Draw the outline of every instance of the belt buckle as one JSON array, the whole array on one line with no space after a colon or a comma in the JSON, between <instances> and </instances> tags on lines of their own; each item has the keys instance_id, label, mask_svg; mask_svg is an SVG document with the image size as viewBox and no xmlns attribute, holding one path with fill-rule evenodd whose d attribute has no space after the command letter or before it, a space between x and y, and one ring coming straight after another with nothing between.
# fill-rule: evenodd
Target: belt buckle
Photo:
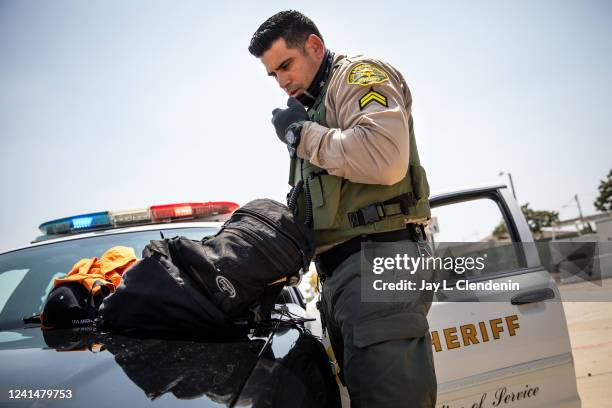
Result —
<instances>
[{"instance_id":1,"label":"belt buckle","mask_svg":"<svg viewBox=\"0 0 612 408\"><path fill-rule=\"evenodd\" d=\"M366 206L360 210L362 214L365 225L382 220L378 212L378 207L382 208L383 217L385 216L384 211L384 207L378 203L377 203Z\"/></svg>"}]
</instances>

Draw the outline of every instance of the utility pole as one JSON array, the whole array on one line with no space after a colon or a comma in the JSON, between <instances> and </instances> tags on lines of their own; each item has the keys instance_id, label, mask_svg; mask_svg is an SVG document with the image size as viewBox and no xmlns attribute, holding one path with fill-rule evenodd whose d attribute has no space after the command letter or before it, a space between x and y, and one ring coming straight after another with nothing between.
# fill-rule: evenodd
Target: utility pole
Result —
<instances>
[{"instance_id":1,"label":"utility pole","mask_svg":"<svg viewBox=\"0 0 612 408\"><path fill-rule=\"evenodd\" d=\"M515 199L516 200L518 201L517 198L514 185L513 182L513 180L510 172L503 172L503 171L499 173L499 176L504 176L502 175L507 174L508 176L512 192Z\"/></svg>"},{"instance_id":2,"label":"utility pole","mask_svg":"<svg viewBox=\"0 0 612 408\"><path fill-rule=\"evenodd\" d=\"M592 230L590 224L585 221L581 208L577 194L575 194L574 197L578 210L580 219L582 224L582 228L584 228L591 232L592 232Z\"/></svg>"}]
</instances>

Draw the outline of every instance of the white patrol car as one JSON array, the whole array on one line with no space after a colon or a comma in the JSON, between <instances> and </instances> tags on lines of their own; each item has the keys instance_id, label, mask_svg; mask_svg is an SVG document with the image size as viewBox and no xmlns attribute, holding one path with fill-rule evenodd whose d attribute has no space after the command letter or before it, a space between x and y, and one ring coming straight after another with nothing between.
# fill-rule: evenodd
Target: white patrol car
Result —
<instances>
[{"instance_id":1,"label":"white patrol car","mask_svg":"<svg viewBox=\"0 0 612 408\"><path fill-rule=\"evenodd\" d=\"M494 241L490 235L502 220L505 225L509 240L522 249L513 250L488 268L486 274L464 275L471 281L518 282L523 293L510 297L504 302L474 302L467 293L464 300L459 293L453 302L435 302L430 310L429 319L438 383L438 408L529 407L580 407L573 361L565 316L558 289L549 274L541 265L538 253L532 245L522 245L534 241L522 212L506 186L494 185L435 195L431 197L433 224L430 234L436 242L471 242ZM0 344L17 340L10 328L23 324L23 318L39 313L56 277L63 275L78 259L100 255L108 248L119 244L134 247L137 255L150 240L181 235L196 239L215 233L237 204L226 203L194 203L152 207L131 211L94 213L52 221L41 225L42 236L29 246L29 264L35 264L31 257L39 257L40 265L62 266L52 270L38 271L45 280L38 282L28 270L19 267L18 250L0 254L0 331ZM294 287L283 293L285 303L304 306L303 298ZM27 279L33 280L26 283L43 289L36 293L21 292ZM318 320L318 314L312 301L308 306L308 313ZM315 335L323 335L317 320L310 327ZM342 388L343 406L349 406L346 390ZM330 354L329 342L323 338ZM10 261L3 266L2 259Z\"/></svg>"},{"instance_id":2,"label":"white patrol car","mask_svg":"<svg viewBox=\"0 0 612 408\"><path fill-rule=\"evenodd\" d=\"M527 222L512 194L505 185L490 185L433 195L430 199L432 210L432 222L428 234L434 246L440 242L457 243L461 246L489 243L489 256L497 251L497 257L489 257L486 273L466 273L461 276L473 282L505 283L511 281L520 285L520 291L509 294L499 293L495 302L474 301L473 293L466 291L453 291L453 302L443 301L433 302L428 316L438 384L437 408L534 407L574 408L582 406L577 390L574 365L566 320L558 289L548 271L542 266ZM493 236L492 232L503 222L508 233L503 243ZM318 314L311 301L308 306L308 315L313 317ZM348 393L342 389L343 406L348 407ZM312 332L322 336L320 325L311 325ZM324 343L330 354L329 341L324 338Z\"/></svg>"}]
</instances>

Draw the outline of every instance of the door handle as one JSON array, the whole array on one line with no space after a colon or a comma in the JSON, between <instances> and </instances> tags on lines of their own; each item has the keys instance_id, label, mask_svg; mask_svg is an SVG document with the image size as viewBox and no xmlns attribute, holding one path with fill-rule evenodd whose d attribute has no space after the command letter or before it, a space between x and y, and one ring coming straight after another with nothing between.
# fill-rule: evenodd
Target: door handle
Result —
<instances>
[{"instance_id":1,"label":"door handle","mask_svg":"<svg viewBox=\"0 0 612 408\"><path fill-rule=\"evenodd\" d=\"M532 303L540 302L546 300L555 298L555 292L550 288L546 288L542 289L538 289L524 292L516 295L511 298L511 305L522 305Z\"/></svg>"}]
</instances>

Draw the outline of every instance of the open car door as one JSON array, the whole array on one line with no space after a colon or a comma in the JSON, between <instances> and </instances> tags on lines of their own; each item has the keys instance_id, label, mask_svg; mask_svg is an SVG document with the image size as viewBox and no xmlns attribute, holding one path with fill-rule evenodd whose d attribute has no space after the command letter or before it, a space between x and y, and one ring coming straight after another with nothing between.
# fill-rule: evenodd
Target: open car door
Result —
<instances>
[{"instance_id":1,"label":"open car door","mask_svg":"<svg viewBox=\"0 0 612 408\"><path fill-rule=\"evenodd\" d=\"M438 383L438 408L497 407L581 407L577 391L574 367L566 320L558 289L548 271L542 267L527 223L517 203L505 186L493 186L437 195L431 198L433 222L429 234L433 239L434 256L444 255L462 256L468 253L483 256L487 267L482 270L467 270L460 274L443 272L441 276L450 290L436 293L437 297L429 313L429 319ZM519 284L509 291L497 290L465 290L467 282L474 283Z\"/></svg>"}]
</instances>

